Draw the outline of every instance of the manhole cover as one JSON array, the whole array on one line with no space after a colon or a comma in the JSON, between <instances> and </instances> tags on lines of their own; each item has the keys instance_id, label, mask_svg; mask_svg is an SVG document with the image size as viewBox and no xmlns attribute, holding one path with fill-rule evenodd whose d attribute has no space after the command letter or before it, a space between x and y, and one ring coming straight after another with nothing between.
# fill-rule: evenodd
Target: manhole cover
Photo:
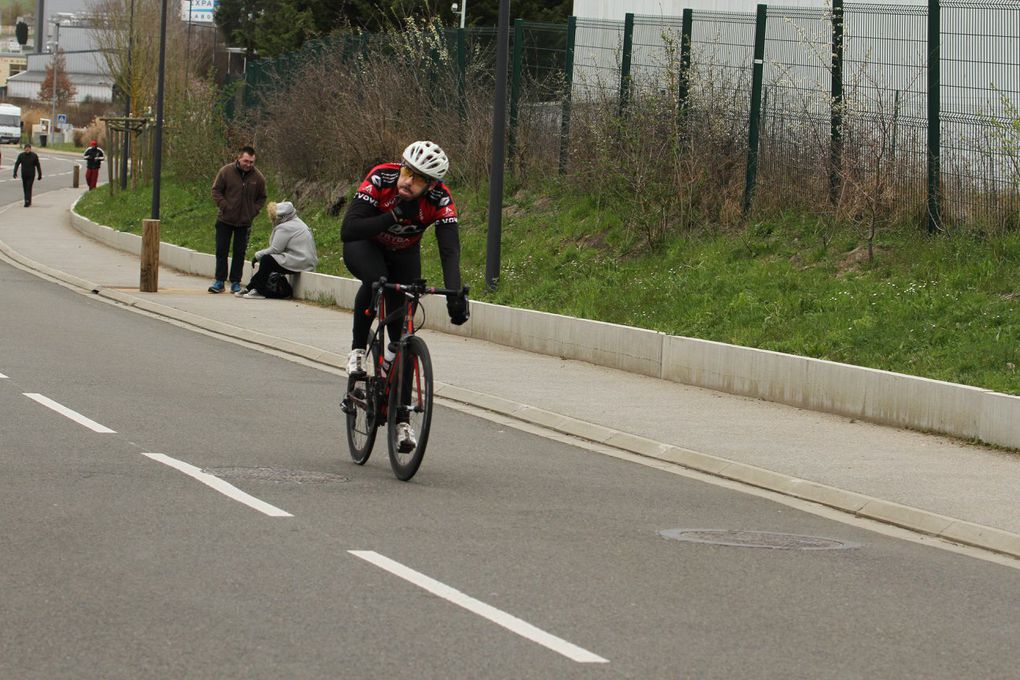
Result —
<instances>
[{"instance_id":1,"label":"manhole cover","mask_svg":"<svg viewBox=\"0 0 1020 680\"><path fill-rule=\"evenodd\" d=\"M268 467L224 467L220 468L206 468L203 472L222 478L287 483L303 484L308 483L317 484L337 482L348 482L349 478L341 475L329 473Z\"/></svg>"},{"instance_id":2,"label":"manhole cover","mask_svg":"<svg viewBox=\"0 0 1020 680\"><path fill-rule=\"evenodd\" d=\"M701 529L672 529L658 532L665 538L689 542L751 548L760 548L786 550L833 550L858 548L857 544L820 537L769 532L737 530Z\"/></svg>"}]
</instances>

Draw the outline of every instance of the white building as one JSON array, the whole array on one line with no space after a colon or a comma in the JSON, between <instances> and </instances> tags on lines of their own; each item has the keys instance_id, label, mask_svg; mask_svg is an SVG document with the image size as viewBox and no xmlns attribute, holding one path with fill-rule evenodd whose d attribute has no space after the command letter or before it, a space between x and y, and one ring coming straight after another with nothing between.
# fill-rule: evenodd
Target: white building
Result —
<instances>
[{"instance_id":1,"label":"white building","mask_svg":"<svg viewBox=\"0 0 1020 680\"><path fill-rule=\"evenodd\" d=\"M61 25L59 32L59 47L64 53L66 74L76 89L73 102L93 101L112 102L114 80L109 74L106 62L100 53L93 28L85 24L75 25ZM48 100L47 93L41 93L40 88L45 78L46 70L53 63L54 55L50 53L27 54L27 70L9 77L7 93L9 97Z\"/></svg>"}]
</instances>

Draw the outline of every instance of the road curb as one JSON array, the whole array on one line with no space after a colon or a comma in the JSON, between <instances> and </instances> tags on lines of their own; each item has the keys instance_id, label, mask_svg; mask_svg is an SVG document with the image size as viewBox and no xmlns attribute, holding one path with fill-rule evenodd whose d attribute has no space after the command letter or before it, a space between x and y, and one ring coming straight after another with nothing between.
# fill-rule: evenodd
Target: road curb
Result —
<instances>
[{"instance_id":1,"label":"road curb","mask_svg":"<svg viewBox=\"0 0 1020 680\"><path fill-rule=\"evenodd\" d=\"M897 526L927 535L1020 559L1020 535L826 485L631 434L517 402L443 383L437 383L435 393L441 398L488 411L523 422L644 457L678 465L686 468L828 507L859 517ZM51 268L21 255L0 240L0 253L27 268L134 309L140 310L210 332L296 356L335 369L341 369L347 364L344 357L318 348L231 325L151 301L123 291L107 288Z\"/></svg>"}]
</instances>

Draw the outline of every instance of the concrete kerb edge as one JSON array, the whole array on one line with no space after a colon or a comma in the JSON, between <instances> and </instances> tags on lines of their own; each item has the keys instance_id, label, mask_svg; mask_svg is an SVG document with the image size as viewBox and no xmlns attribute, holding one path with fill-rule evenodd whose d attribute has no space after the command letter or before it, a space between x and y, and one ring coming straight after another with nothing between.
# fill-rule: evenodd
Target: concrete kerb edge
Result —
<instances>
[{"instance_id":1,"label":"concrete kerb edge","mask_svg":"<svg viewBox=\"0 0 1020 680\"><path fill-rule=\"evenodd\" d=\"M58 270L53 269L24 256L10 248L5 242L0 241L0 251L11 260L40 273L78 288L95 292L96 288L93 283Z\"/></svg>"}]
</instances>

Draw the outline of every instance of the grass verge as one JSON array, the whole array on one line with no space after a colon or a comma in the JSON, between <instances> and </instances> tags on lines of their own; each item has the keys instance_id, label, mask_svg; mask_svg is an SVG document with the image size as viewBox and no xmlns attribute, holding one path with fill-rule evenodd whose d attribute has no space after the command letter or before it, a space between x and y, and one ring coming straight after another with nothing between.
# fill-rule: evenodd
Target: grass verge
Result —
<instances>
[{"instance_id":1,"label":"grass verge","mask_svg":"<svg viewBox=\"0 0 1020 680\"><path fill-rule=\"evenodd\" d=\"M867 259L858 233L822 228L815 219L792 216L751 226L738 233L706 230L672 236L653 250L644 248L625 216L592 196L566 190L540 194L522 189L506 200L502 230L500 283L495 291L485 291L487 225L485 188L452 188L462 214L462 269L474 299L639 327L682 335L910 374L1020 395L1020 307L1020 285L1015 274L1020 264L1020 233L991 237L956 235L932 238L904 229L881 233L873 262ZM171 179L162 183L161 234L163 240L207 252L213 252L215 211L209 196L209 182L182 182ZM151 194L145 189L112 197L106 190L88 193L78 205L82 213L100 223L137 234L150 208ZM343 262L338 219L308 206L300 212L316 235L321 272L349 276ZM432 232L423 241L423 267L427 279L442 278ZM254 250L265 246L270 228L264 214L255 221L251 242ZM270 196L282 199L271 185Z\"/></svg>"}]
</instances>

